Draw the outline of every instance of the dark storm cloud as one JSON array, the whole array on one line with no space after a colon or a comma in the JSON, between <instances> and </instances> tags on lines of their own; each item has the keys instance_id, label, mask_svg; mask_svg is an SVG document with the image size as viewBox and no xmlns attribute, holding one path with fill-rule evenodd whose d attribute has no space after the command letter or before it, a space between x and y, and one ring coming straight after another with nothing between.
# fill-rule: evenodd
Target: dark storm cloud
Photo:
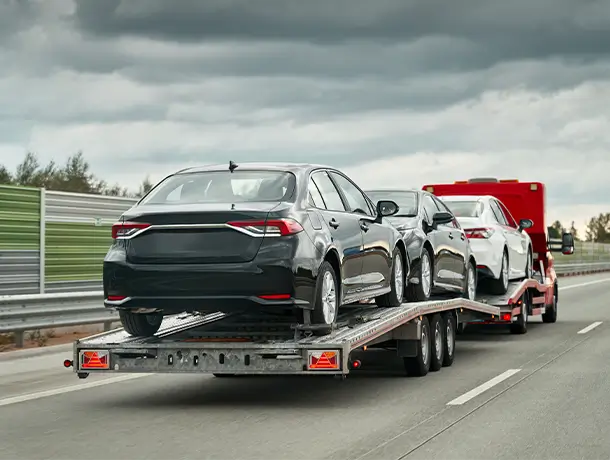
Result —
<instances>
[{"instance_id":1,"label":"dark storm cloud","mask_svg":"<svg viewBox=\"0 0 610 460\"><path fill-rule=\"evenodd\" d=\"M425 36L441 36L456 37L479 44L489 51L480 53L482 61L578 55L606 55L610 50L610 9L605 1L585 0L515 0L511 1L469 0L454 1L444 0L264 0L255 1L246 0L77 0L76 20L81 29L88 33L107 36L132 35L178 41L227 40L231 39L301 41L316 43L333 43L351 40L380 41L388 43L412 41Z\"/></svg>"}]
</instances>

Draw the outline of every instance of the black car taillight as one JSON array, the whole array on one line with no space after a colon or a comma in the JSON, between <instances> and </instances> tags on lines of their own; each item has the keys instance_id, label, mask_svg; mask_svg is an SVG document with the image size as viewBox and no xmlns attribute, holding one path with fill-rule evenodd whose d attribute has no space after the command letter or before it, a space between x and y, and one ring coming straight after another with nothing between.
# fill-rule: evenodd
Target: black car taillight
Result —
<instances>
[{"instance_id":1,"label":"black car taillight","mask_svg":"<svg viewBox=\"0 0 610 460\"><path fill-rule=\"evenodd\" d=\"M113 224L112 229L112 239L125 239L130 238L134 236L144 230L150 227L151 225L147 223L133 222L121 222Z\"/></svg>"},{"instance_id":2,"label":"black car taillight","mask_svg":"<svg viewBox=\"0 0 610 460\"><path fill-rule=\"evenodd\" d=\"M240 228L257 235L266 235L289 236L303 231L302 226L295 220L287 218L283 218L281 219L260 220L242 221L238 221L228 222L227 225L233 227Z\"/></svg>"}]
</instances>

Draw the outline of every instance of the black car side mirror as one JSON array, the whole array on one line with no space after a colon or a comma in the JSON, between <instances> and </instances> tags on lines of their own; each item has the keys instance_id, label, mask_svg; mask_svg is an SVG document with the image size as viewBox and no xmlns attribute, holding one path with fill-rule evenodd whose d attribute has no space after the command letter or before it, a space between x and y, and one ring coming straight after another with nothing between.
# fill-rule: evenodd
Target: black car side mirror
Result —
<instances>
[{"instance_id":1,"label":"black car side mirror","mask_svg":"<svg viewBox=\"0 0 610 460\"><path fill-rule=\"evenodd\" d=\"M394 215L399 211L399 207L397 203L393 201L389 200L379 200L376 205L377 217L379 218L386 217Z\"/></svg>"},{"instance_id":2,"label":"black car side mirror","mask_svg":"<svg viewBox=\"0 0 610 460\"><path fill-rule=\"evenodd\" d=\"M561 252L565 255L570 255L574 254L575 244L573 235L570 233L563 233L562 238L562 248Z\"/></svg>"},{"instance_id":3,"label":"black car side mirror","mask_svg":"<svg viewBox=\"0 0 610 460\"><path fill-rule=\"evenodd\" d=\"M520 232L524 230L524 229L528 229L533 227L534 223L531 219L521 219L519 223L519 225L518 229Z\"/></svg>"},{"instance_id":4,"label":"black car side mirror","mask_svg":"<svg viewBox=\"0 0 610 460\"><path fill-rule=\"evenodd\" d=\"M448 224L454 220L454 216L450 213L445 211L434 213L432 221L433 226L442 225Z\"/></svg>"}]
</instances>

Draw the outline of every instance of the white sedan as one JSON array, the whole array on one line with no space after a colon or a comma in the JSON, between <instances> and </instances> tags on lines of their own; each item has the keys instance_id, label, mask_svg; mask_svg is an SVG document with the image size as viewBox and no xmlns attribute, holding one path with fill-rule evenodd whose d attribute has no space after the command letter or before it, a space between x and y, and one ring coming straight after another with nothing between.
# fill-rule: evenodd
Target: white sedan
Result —
<instances>
[{"instance_id":1,"label":"white sedan","mask_svg":"<svg viewBox=\"0 0 610 460\"><path fill-rule=\"evenodd\" d=\"M505 294L508 289L509 281L532 277L532 268L533 264L531 239L524 229L533 227L533 222L529 219L522 219L518 225L504 204L492 196L441 196L440 198L454 214L469 239L472 250L476 257L478 270L480 278L489 278L491 290L497 294Z\"/></svg>"}]
</instances>

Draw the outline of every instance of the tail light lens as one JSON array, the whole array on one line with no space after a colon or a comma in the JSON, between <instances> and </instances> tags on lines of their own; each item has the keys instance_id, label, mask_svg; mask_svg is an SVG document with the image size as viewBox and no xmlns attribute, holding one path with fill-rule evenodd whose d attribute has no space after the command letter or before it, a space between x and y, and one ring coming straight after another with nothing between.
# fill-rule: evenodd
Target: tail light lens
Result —
<instances>
[{"instance_id":1,"label":"tail light lens","mask_svg":"<svg viewBox=\"0 0 610 460\"><path fill-rule=\"evenodd\" d=\"M112 239L123 239L128 238L134 236L138 232L147 228L151 225L147 223L133 222L121 222L115 223L112 227Z\"/></svg>"},{"instance_id":2,"label":"tail light lens","mask_svg":"<svg viewBox=\"0 0 610 460\"><path fill-rule=\"evenodd\" d=\"M473 229L466 229L464 230L467 237L467 238L472 239L486 239L490 238L493 234L494 230L490 228L475 228Z\"/></svg>"},{"instance_id":3,"label":"tail light lens","mask_svg":"<svg viewBox=\"0 0 610 460\"><path fill-rule=\"evenodd\" d=\"M227 225L243 229L254 234L261 235L266 235L289 236L303 231L302 227L296 220L285 218L283 219L277 219L254 221L238 221L228 222Z\"/></svg>"}]
</instances>

